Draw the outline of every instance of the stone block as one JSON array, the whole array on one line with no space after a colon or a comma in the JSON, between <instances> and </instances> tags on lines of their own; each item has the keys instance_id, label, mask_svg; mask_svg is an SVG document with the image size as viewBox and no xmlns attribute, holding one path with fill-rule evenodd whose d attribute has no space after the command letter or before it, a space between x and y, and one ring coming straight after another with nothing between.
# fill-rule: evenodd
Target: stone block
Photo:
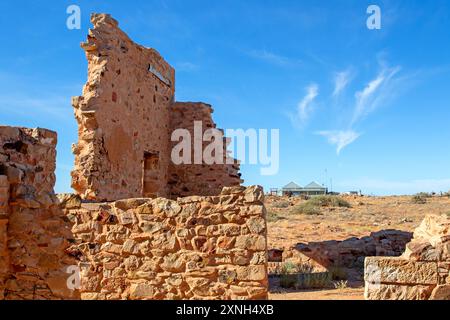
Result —
<instances>
[{"instance_id":1,"label":"stone block","mask_svg":"<svg viewBox=\"0 0 450 320\"><path fill-rule=\"evenodd\" d=\"M436 285L438 282L438 272L437 263L433 262L422 262L406 260L398 258L374 257L370 257L365 259L365 281L369 283L374 283L378 284L385 283L391 284L418 285Z\"/></svg>"},{"instance_id":2,"label":"stone block","mask_svg":"<svg viewBox=\"0 0 450 320\"><path fill-rule=\"evenodd\" d=\"M370 282L366 282L365 293L364 295L366 300L428 300L435 286L431 285L407 285L385 284L374 284Z\"/></svg>"}]
</instances>

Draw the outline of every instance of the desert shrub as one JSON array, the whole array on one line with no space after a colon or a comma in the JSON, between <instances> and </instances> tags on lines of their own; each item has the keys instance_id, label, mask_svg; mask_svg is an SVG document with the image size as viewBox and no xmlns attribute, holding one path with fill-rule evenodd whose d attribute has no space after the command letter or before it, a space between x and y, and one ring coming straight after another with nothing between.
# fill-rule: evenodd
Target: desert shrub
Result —
<instances>
[{"instance_id":1,"label":"desert shrub","mask_svg":"<svg viewBox=\"0 0 450 320\"><path fill-rule=\"evenodd\" d=\"M332 282L331 278L331 274L328 272L322 272L320 273L311 273L307 274L307 273L298 275L297 285L296 289L319 289L326 288L330 287L330 286Z\"/></svg>"},{"instance_id":2,"label":"desert shrub","mask_svg":"<svg viewBox=\"0 0 450 320\"><path fill-rule=\"evenodd\" d=\"M287 289L292 288L296 288L297 286L297 274L281 274L280 277L280 287Z\"/></svg>"},{"instance_id":3,"label":"desert shrub","mask_svg":"<svg viewBox=\"0 0 450 320\"><path fill-rule=\"evenodd\" d=\"M342 290L347 289L348 287L348 281L344 281L342 280L340 281L334 282L334 285L335 289Z\"/></svg>"},{"instance_id":4,"label":"desert shrub","mask_svg":"<svg viewBox=\"0 0 450 320\"><path fill-rule=\"evenodd\" d=\"M327 196L319 196L311 198L308 202L314 205L321 207L342 207L349 208L351 207L350 203L340 197L336 196L331 196L325 195Z\"/></svg>"},{"instance_id":5,"label":"desert shrub","mask_svg":"<svg viewBox=\"0 0 450 320\"><path fill-rule=\"evenodd\" d=\"M297 285L297 266L295 263L291 262L286 262L281 265L281 269L279 270L280 278L280 286L283 288L295 288Z\"/></svg>"},{"instance_id":6,"label":"desert shrub","mask_svg":"<svg viewBox=\"0 0 450 320\"><path fill-rule=\"evenodd\" d=\"M292 214L321 215L320 207L341 207L350 208L351 206L347 201L337 196L318 196L313 198L293 208L291 211Z\"/></svg>"},{"instance_id":7,"label":"desert shrub","mask_svg":"<svg viewBox=\"0 0 450 320\"><path fill-rule=\"evenodd\" d=\"M411 203L418 204L423 204L427 203L427 198L429 197L419 194L417 194L413 196L411 200L413 202Z\"/></svg>"},{"instance_id":8,"label":"desert shrub","mask_svg":"<svg viewBox=\"0 0 450 320\"><path fill-rule=\"evenodd\" d=\"M317 206L313 204L309 203L309 201L308 201L293 208L290 212L292 214L296 214L315 215L320 215L321 213L320 207Z\"/></svg>"},{"instance_id":9,"label":"desert shrub","mask_svg":"<svg viewBox=\"0 0 450 320\"><path fill-rule=\"evenodd\" d=\"M333 280L338 281L347 280L348 278L347 270L345 268L337 266L333 266L328 269L328 270L331 275L332 279Z\"/></svg>"},{"instance_id":10,"label":"desert shrub","mask_svg":"<svg viewBox=\"0 0 450 320\"><path fill-rule=\"evenodd\" d=\"M331 283L331 274L328 272L315 273L313 265L307 264L296 264L291 262L287 262L282 265L279 273L280 277L280 287L287 289L299 289L322 288L329 287Z\"/></svg>"},{"instance_id":11,"label":"desert shrub","mask_svg":"<svg viewBox=\"0 0 450 320\"><path fill-rule=\"evenodd\" d=\"M288 201L280 201L273 203L271 206L272 208L276 208L281 209L290 207L290 202Z\"/></svg>"},{"instance_id":12,"label":"desert shrub","mask_svg":"<svg viewBox=\"0 0 450 320\"><path fill-rule=\"evenodd\" d=\"M280 272L282 274L306 273L311 273L314 271L314 267L311 264L307 263L302 263L286 262L282 264Z\"/></svg>"},{"instance_id":13,"label":"desert shrub","mask_svg":"<svg viewBox=\"0 0 450 320\"><path fill-rule=\"evenodd\" d=\"M276 222L280 220L285 219L273 211L270 211L270 209L267 213L267 221L270 222Z\"/></svg>"},{"instance_id":14,"label":"desert shrub","mask_svg":"<svg viewBox=\"0 0 450 320\"><path fill-rule=\"evenodd\" d=\"M421 193L418 193L414 196L418 196L424 198L431 198L432 196L432 194L424 192L419 192Z\"/></svg>"}]
</instances>

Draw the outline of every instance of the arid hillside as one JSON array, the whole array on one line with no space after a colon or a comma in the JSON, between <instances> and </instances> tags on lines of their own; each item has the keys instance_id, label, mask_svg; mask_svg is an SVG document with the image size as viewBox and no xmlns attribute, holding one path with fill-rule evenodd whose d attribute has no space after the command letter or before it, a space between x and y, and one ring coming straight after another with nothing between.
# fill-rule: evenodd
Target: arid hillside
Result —
<instances>
[{"instance_id":1,"label":"arid hillside","mask_svg":"<svg viewBox=\"0 0 450 320\"><path fill-rule=\"evenodd\" d=\"M368 238L375 233L393 229L392 233L412 232L418 227L426 215L431 214L450 216L450 198L446 195L432 197L424 194L416 196L369 197L365 196L345 196L336 198L328 204L325 198L318 200L308 200L296 197L283 197L267 196L265 202L268 213L268 248L287 251L291 251L302 246L307 248L319 244L317 252L312 252L311 256L317 253L328 254L319 246L345 240L351 245L356 238ZM271 299L304 300L327 299L340 300L346 299L357 300L363 300L364 285L357 270L347 269L341 281L332 281L321 288L283 288L279 285L271 286Z\"/></svg>"},{"instance_id":2,"label":"arid hillside","mask_svg":"<svg viewBox=\"0 0 450 320\"><path fill-rule=\"evenodd\" d=\"M296 207L307 201L299 198L276 197L268 196L265 203L268 211L268 238L269 248L288 248L298 243L332 240L343 240L354 237L364 237L373 232L390 229L412 232L420 223L427 214L450 214L450 198L446 196L442 197L422 197L422 202L411 196L374 197L345 196L341 198L350 204L351 208L330 206L326 207L319 207L317 213L307 214L296 211Z\"/></svg>"}]
</instances>

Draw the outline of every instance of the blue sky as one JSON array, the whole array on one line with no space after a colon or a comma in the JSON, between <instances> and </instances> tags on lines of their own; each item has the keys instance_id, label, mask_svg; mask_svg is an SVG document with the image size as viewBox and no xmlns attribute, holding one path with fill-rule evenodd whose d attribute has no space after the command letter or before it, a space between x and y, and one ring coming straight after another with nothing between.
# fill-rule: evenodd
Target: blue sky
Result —
<instances>
[{"instance_id":1,"label":"blue sky","mask_svg":"<svg viewBox=\"0 0 450 320\"><path fill-rule=\"evenodd\" d=\"M1 1L0 6L0 31L3 45L0 54L0 124L51 128L59 133L56 192L70 192L70 171L73 165L71 146L77 139L77 130L70 101L71 96L80 95L87 74L85 56L78 44L86 38L90 12L111 13L134 41L157 49L177 70L177 101L203 101L214 105L216 122L223 128L280 129L280 172L274 176L260 176L260 167L245 165L242 169L246 184L260 184L267 188L280 187L292 180L304 185L313 180L329 185L332 177L334 191L360 190L370 194L403 194L424 191L446 191L450 189L450 125L450 2L445 0L423 1L408 0L400 1L363 0L229 1L89 1ZM66 8L72 4L80 5L82 12L82 30L67 30L66 25ZM371 4L379 5L382 11L382 30L368 30L366 9Z\"/></svg>"}]
</instances>

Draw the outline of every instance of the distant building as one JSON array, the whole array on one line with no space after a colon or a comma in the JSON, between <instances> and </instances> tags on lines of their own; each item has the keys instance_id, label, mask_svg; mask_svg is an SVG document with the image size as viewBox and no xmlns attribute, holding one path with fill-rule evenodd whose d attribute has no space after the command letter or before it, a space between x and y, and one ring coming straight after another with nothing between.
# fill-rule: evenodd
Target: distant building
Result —
<instances>
[{"instance_id":1,"label":"distant building","mask_svg":"<svg viewBox=\"0 0 450 320\"><path fill-rule=\"evenodd\" d=\"M353 195L357 195L362 196L362 191L351 191L347 192L344 192L340 194L342 195L346 195L348 196Z\"/></svg>"},{"instance_id":2,"label":"distant building","mask_svg":"<svg viewBox=\"0 0 450 320\"><path fill-rule=\"evenodd\" d=\"M328 193L328 189L325 187L321 185L316 182L312 182L305 187L301 187L301 186L293 182L292 182L282 188L282 194L285 196L300 196L304 195L306 196L325 195Z\"/></svg>"},{"instance_id":3,"label":"distant building","mask_svg":"<svg viewBox=\"0 0 450 320\"><path fill-rule=\"evenodd\" d=\"M282 192L283 195L286 196L299 196L302 194L303 188L297 184L293 182L292 182L287 185L283 187Z\"/></svg>"},{"instance_id":4,"label":"distant building","mask_svg":"<svg viewBox=\"0 0 450 320\"><path fill-rule=\"evenodd\" d=\"M303 189L304 195L311 195L309 196L316 195L326 195L328 192L328 188L325 187L321 185L316 182L312 182L309 184Z\"/></svg>"},{"instance_id":5,"label":"distant building","mask_svg":"<svg viewBox=\"0 0 450 320\"><path fill-rule=\"evenodd\" d=\"M273 196L277 196L279 195L279 191L278 188L271 188L269 194L269 195Z\"/></svg>"}]
</instances>

